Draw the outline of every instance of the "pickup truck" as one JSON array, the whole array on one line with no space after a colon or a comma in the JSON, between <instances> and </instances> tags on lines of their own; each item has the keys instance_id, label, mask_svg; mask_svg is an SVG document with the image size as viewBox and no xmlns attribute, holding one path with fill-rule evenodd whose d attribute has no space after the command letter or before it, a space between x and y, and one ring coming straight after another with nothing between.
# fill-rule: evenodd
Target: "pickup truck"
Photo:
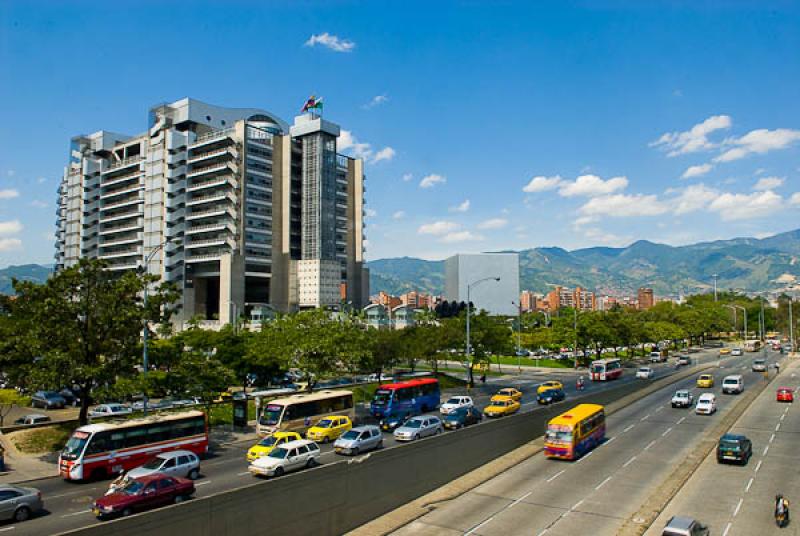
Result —
<instances>
[{"instance_id":1,"label":"pickup truck","mask_svg":"<svg viewBox=\"0 0 800 536\"><path fill-rule=\"evenodd\" d=\"M656 351L652 351L654 352L650 352L649 358L649 362L652 363L658 363L666 361L666 356L661 354L663 353Z\"/></svg>"}]
</instances>

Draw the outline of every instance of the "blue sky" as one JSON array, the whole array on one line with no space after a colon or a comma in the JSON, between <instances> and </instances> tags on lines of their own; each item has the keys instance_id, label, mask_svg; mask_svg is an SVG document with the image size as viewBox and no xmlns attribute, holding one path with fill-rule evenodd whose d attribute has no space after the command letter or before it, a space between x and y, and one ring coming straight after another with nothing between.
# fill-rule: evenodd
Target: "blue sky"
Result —
<instances>
[{"instance_id":1,"label":"blue sky","mask_svg":"<svg viewBox=\"0 0 800 536\"><path fill-rule=\"evenodd\" d=\"M553 246L625 245L640 238L676 245L735 236L762 236L800 227L800 10L796 4L757 2L588 3L274 2L28 2L5 0L0 11L0 265L52 261L55 197L71 136L103 129L133 134L145 131L149 106L189 96L223 106L261 107L291 120L309 94L324 95L326 116L347 130L339 145L367 160L368 259L406 255L437 259L458 252Z\"/></svg>"}]
</instances>

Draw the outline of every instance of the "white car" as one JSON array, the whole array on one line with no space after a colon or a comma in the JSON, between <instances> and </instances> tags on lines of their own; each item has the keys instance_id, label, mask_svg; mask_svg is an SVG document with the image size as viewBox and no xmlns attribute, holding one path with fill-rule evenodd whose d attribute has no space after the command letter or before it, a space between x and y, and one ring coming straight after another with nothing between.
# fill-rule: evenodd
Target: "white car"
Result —
<instances>
[{"instance_id":1,"label":"white car","mask_svg":"<svg viewBox=\"0 0 800 536\"><path fill-rule=\"evenodd\" d=\"M251 463L248 469L255 476L281 476L287 472L301 469L306 467L310 468L318 465L321 454L319 446L314 441L306 440L295 440L281 445L275 448L266 456L259 457Z\"/></svg>"},{"instance_id":2,"label":"white car","mask_svg":"<svg viewBox=\"0 0 800 536\"><path fill-rule=\"evenodd\" d=\"M730 355L733 356L742 356L743 354L743 352L741 348L732 348L731 351Z\"/></svg>"},{"instance_id":3,"label":"white car","mask_svg":"<svg viewBox=\"0 0 800 536\"><path fill-rule=\"evenodd\" d=\"M636 373L636 378L641 379L650 379L654 376L654 372L652 368L648 367L640 367Z\"/></svg>"},{"instance_id":4,"label":"white car","mask_svg":"<svg viewBox=\"0 0 800 536\"><path fill-rule=\"evenodd\" d=\"M695 410L696 414L702 414L709 415L713 414L716 410L716 398L714 394L708 393L704 393L699 397L695 406Z\"/></svg>"},{"instance_id":5,"label":"white car","mask_svg":"<svg viewBox=\"0 0 800 536\"><path fill-rule=\"evenodd\" d=\"M453 396L440 406L440 411L442 415L447 415L462 407L474 407L474 402L470 396L458 395L460 396Z\"/></svg>"},{"instance_id":6,"label":"white car","mask_svg":"<svg viewBox=\"0 0 800 536\"><path fill-rule=\"evenodd\" d=\"M88 415L90 418L118 416L132 413L132 409L128 406L122 404L112 403L107 404L100 404L89 411Z\"/></svg>"},{"instance_id":7,"label":"white car","mask_svg":"<svg viewBox=\"0 0 800 536\"><path fill-rule=\"evenodd\" d=\"M441 420L436 416L427 416L423 415L410 418L398 428L394 431L393 436L396 441L413 441L425 437L439 434L443 432L443 426Z\"/></svg>"},{"instance_id":8,"label":"white car","mask_svg":"<svg viewBox=\"0 0 800 536\"><path fill-rule=\"evenodd\" d=\"M662 356L661 352L655 351L650 353L649 360L652 363L659 363L665 360L666 359Z\"/></svg>"},{"instance_id":9,"label":"white car","mask_svg":"<svg viewBox=\"0 0 800 536\"><path fill-rule=\"evenodd\" d=\"M199 458L195 453L185 450L175 450L177 451L164 452L157 455L143 465L129 471L126 475L130 478L136 478L151 475L157 473L173 476L188 478L194 480L198 478L200 474L200 462Z\"/></svg>"}]
</instances>

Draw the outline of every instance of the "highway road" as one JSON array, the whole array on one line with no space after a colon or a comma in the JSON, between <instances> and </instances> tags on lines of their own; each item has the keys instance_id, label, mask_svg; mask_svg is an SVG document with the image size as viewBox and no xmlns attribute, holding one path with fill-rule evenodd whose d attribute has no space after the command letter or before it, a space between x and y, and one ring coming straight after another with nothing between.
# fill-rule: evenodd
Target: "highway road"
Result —
<instances>
[{"instance_id":1,"label":"highway road","mask_svg":"<svg viewBox=\"0 0 800 536\"><path fill-rule=\"evenodd\" d=\"M753 442L753 456L746 466L718 464L713 451L668 505L646 534L659 535L670 517L674 515L685 515L697 519L708 526L712 534L725 536L783 534L797 534L800 530L800 472L797 461L797 438L800 431L800 408L795 406L800 402L782 403L776 402L776 386L793 387L796 396L800 395L800 362L793 362L779 375L779 379L761 394L733 426L731 432L746 435ZM783 493L790 502L793 521L787 529L780 529L775 525L773 515L774 498L777 492Z\"/></svg>"},{"instance_id":2,"label":"highway road","mask_svg":"<svg viewBox=\"0 0 800 536\"><path fill-rule=\"evenodd\" d=\"M746 385L765 380L760 375L750 372L753 354L723 359L719 369L712 369L717 383L713 389L696 389L694 376L664 388L611 415L607 420L607 441L577 462L550 460L539 454L455 499L441 505L428 514L396 532L398 536L419 535L514 535L577 534L614 535L622 524L669 474L673 465L683 459L704 434L719 421L738 399L735 395L722 395L720 385L723 376L736 373L744 375ZM696 415L692 409L671 409L670 398L677 388L690 388L695 396L708 391L717 393L718 411L712 416Z\"/></svg>"},{"instance_id":3,"label":"highway road","mask_svg":"<svg viewBox=\"0 0 800 536\"><path fill-rule=\"evenodd\" d=\"M0 532L11 532L15 535L36 535L53 534L98 523L89 511L92 502L106 491L109 482L72 483L63 481L59 476L35 481L26 484L42 490L46 509L45 513L23 523L0 523ZM245 452L253 442L218 447L201 465L202 475L196 483L197 488L196 497L206 496L252 483L254 478L247 470ZM484 407L492 393L502 387L517 387L524 393L522 411L535 411L538 407L535 398L535 387L547 379L558 379L564 382L568 397L566 403L576 394L575 381L579 374L586 375L585 370L581 373L567 373L549 374L537 372L528 372L512 377L488 377L486 386L477 386L471 393L478 407ZM589 393L631 382L642 381L634 379L634 370L628 369L622 379L612 382L588 382L585 391ZM346 458L334 453L330 445L323 445L322 463L335 463ZM695 364L717 359L716 349L692 354ZM662 364L654 366L658 378L674 373L674 365ZM385 433L384 438L385 448L403 447L392 439L391 434ZM368 423L371 419L365 415L366 408L360 407L358 413L361 420ZM442 400L460 391L448 391L442 395Z\"/></svg>"}]
</instances>

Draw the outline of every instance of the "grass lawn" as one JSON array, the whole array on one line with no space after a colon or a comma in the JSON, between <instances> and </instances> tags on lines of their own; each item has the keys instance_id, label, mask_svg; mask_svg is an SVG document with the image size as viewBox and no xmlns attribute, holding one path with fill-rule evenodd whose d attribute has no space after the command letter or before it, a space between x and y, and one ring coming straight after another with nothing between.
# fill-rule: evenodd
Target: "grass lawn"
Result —
<instances>
[{"instance_id":1,"label":"grass lawn","mask_svg":"<svg viewBox=\"0 0 800 536\"><path fill-rule=\"evenodd\" d=\"M527 357L521 357L519 360L519 364L523 365L556 368L573 368L573 359L567 359L556 360L552 359L538 359ZM492 370L497 370L497 366L498 360L501 365L513 366L517 366L518 362L518 358L514 356L492 356L491 360L492 364Z\"/></svg>"},{"instance_id":2,"label":"grass lawn","mask_svg":"<svg viewBox=\"0 0 800 536\"><path fill-rule=\"evenodd\" d=\"M43 454L61 450L74 429L73 425L59 425L55 426L50 426L28 430L23 430L9 434L8 437L20 452L26 454Z\"/></svg>"}]
</instances>

